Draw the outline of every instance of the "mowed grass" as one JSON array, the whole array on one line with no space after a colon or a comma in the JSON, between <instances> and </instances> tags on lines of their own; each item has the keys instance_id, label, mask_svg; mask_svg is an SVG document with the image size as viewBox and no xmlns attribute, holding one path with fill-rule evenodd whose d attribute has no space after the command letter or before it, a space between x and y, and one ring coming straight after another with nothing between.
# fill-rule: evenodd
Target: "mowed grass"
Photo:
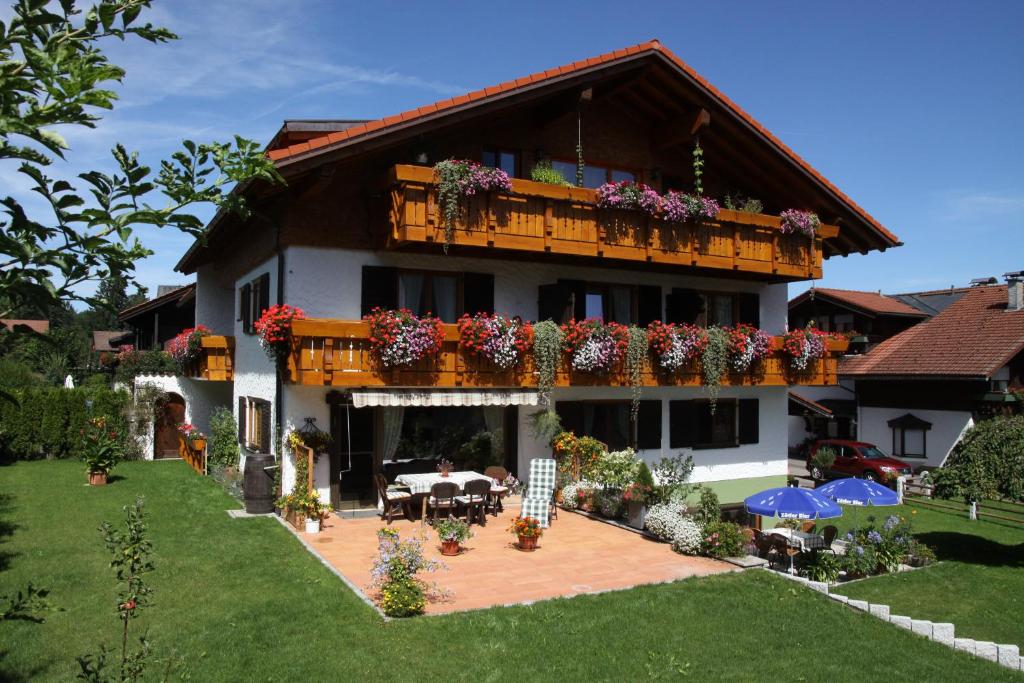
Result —
<instances>
[{"instance_id":1,"label":"mowed grass","mask_svg":"<svg viewBox=\"0 0 1024 683\"><path fill-rule=\"evenodd\" d=\"M908 504L898 508L880 508L874 513L883 518L891 510L913 519L915 536L935 549L941 563L917 571L867 579L842 587L837 591L854 598L889 604L896 613L934 621L955 623L957 636L1024 646L1024 620L1021 616L1024 605L1024 526L993 520L970 521L964 514L934 510Z\"/></svg>"},{"instance_id":2,"label":"mowed grass","mask_svg":"<svg viewBox=\"0 0 1024 683\"><path fill-rule=\"evenodd\" d=\"M105 488L86 488L80 462L37 462L1 467L0 594L32 582L50 589L53 602L63 607L40 624L20 621L0 622L0 680L69 680L78 671L74 656L117 641L115 586L97 527L104 520L121 522L121 508L139 494L145 496L157 570L149 579L154 588L153 605L141 613L158 656L181 655L187 676L202 681L378 680L575 681L672 679L765 681L1018 680L1021 675L937 645L759 570L524 606L384 622L271 518L231 520L223 511L234 504L212 481L196 476L181 462L127 463L116 469L120 479Z\"/></svg>"}]
</instances>

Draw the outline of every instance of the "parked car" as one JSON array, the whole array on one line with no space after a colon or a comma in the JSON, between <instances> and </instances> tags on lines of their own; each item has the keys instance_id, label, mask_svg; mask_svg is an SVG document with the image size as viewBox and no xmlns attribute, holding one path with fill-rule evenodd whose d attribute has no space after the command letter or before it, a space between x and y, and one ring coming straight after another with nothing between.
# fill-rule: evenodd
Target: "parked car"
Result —
<instances>
[{"instance_id":1,"label":"parked car","mask_svg":"<svg viewBox=\"0 0 1024 683\"><path fill-rule=\"evenodd\" d=\"M912 469L909 464L887 455L872 443L837 439L824 439L815 441L808 450L807 466L811 477L817 480L825 479L829 475L854 476L886 483L898 476L912 474ZM824 473L812 461L817 450L827 446L837 454L830 472Z\"/></svg>"}]
</instances>

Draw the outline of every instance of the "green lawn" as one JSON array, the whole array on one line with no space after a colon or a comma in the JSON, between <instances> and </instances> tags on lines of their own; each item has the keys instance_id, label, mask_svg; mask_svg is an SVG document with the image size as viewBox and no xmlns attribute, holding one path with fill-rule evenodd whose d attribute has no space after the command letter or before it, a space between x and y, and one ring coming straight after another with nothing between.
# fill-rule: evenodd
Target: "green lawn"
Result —
<instances>
[{"instance_id":1,"label":"green lawn","mask_svg":"<svg viewBox=\"0 0 1024 683\"><path fill-rule=\"evenodd\" d=\"M918 571L863 580L843 587L838 591L850 597L888 604L897 613L930 620L955 623L957 636L1024 645L1024 620L1020 617L1024 606L1024 527L996 521L970 521L962 514L927 509L923 506L905 505L899 513L913 518L915 535L936 550L941 563ZM878 511L883 517L890 509L882 508Z\"/></svg>"},{"instance_id":2,"label":"green lawn","mask_svg":"<svg viewBox=\"0 0 1024 683\"><path fill-rule=\"evenodd\" d=\"M139 492L146 497L158 569L153 576L154 604L143 615L158 654L180 653L193 680L477 680L626 680L690 678L698 680L1020 680L1020 675L927 641L760 571L755 571L525 606L385 623L319 563L278 523L270 519L232 520L223 511L233 503L213 482L196 476L181 462L129 463L116 469L120 479L106 488L87 488L80 462L40 462L1 467L0 593L23 586L31 580L50 589L53 601L66 608L43 623L0 622L0 680L69 680L76 670L75 655L116 639L115 590L96 526L103 520L121 520L120 508Z\"/></svg>"}]
</instances>

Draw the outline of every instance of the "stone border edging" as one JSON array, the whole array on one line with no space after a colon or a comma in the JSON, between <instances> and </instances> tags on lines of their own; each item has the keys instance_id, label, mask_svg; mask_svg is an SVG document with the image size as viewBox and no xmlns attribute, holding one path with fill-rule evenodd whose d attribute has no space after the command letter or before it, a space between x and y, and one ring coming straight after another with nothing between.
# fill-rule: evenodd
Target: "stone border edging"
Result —
<instances>
[{"instance_id":1,"label":"stone border edging","mask_svg":"<svg viewBox=\"0 0 1024 683\"><path fill-rule=\"evenodd\" d=\"M830 592L829 584L822 582L815 582L803 577L767 570L786 579L793 581L822 594L839 603L871 615L881 620L907 630L958 651L962 651L980 658L997 663L1002 666L1014 670L1024 671L1024 657L1020 657L1020 646L1011 644L998 644L994 642L955 637L955 627L953 623L913 619L909 616L893 615L889 605L871 603L861 600L853 600L844 595Z\"/></svg>"}]
</instances>

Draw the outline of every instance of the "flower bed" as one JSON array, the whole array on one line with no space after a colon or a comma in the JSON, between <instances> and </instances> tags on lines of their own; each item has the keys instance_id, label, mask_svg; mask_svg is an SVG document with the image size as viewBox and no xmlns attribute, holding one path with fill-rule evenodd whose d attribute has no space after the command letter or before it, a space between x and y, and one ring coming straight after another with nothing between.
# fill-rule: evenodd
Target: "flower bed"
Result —
<instances>
[{"instance_id":1,"label":"flower bed","mask_svg":"<svg viewBox=\"0 0 1024 683\"><path fill-rule=\"evenodd\" d=\"M369 341L379 363L385 368L408 367L425 358L436 355L440 351L444 336L441 319L429 317L418 318L407 309L389 310L374 308L364 319L369 323L370 329Z\"/></svg>"},{"instance_id":2,"label":"flower bed","mask_svg":"<svg viewBox=\"0 0 1024 683\"><path fill-rule=\"evenodd\" d=\"M604 209L638 210L651 216L657 215L661 207L661 198L655 190L645 184L632 181L621 181L602 184L597 190L597 206Z\"/></svg>"},{"instance_id":3,"label":"flower bed","mask_svg":"<svg viewBox=\"0 0 1024 683\"><path fill-rule=\"evenodd\" d=\"M510 318L494 314L479 313L473 316L466 314L459 319L458 326L460 337L459 346L471 354L484 358L501 370L509 370L522 362L531 347L533 331L532 325L517 318Z\"/></svg>"}]
</instances>

